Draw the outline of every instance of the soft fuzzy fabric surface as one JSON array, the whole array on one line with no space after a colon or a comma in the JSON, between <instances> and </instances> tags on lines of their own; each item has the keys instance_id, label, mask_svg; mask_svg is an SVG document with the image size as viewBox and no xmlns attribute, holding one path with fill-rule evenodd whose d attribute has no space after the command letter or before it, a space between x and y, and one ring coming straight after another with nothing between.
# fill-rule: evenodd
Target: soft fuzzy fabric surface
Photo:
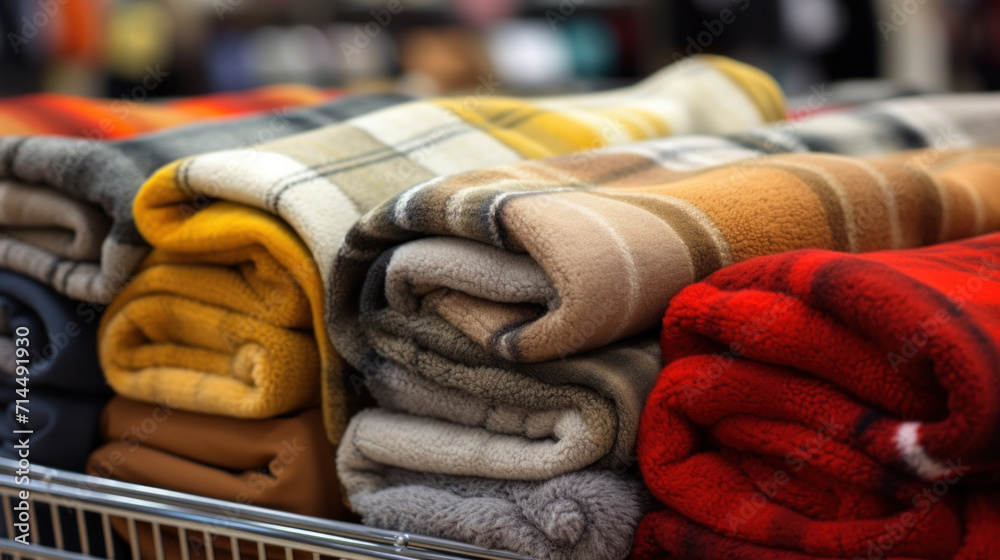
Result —
<instances>
[{"instance_id":1,"label":"soft fuzzy fabric surface","mask_svg":"<svg viewBox=\"0 0 1000 560\"><path fill-rule=\"evenodd\" d=\"M673 152L648 149L668 162L601 187L578 177L588 187L517 193L505 179L541 169L569 167L574 160L564 159L458 176L409 190L367 216L351 233L341 255L343 276L336 277L331 332L339 350L367 376L367 384L383 408L425 416L401 423L405 415L380 410L356 421L374 456L400 467L473 476L498 476L538 480L596 463L610 465L626 460L634 442L639 413L657 372L656 361L646 358L655 347L642 338L607 346L618 338L649 330L676 291L723 266L757 256L812 246L854 252L923 245L1000 229L1000 193L992 186L1000 175L996 151L916 152L875 161L820 154L775 155L688 176L671 166ZM640 154L626 151L602 156L603 163L632 170ZM937 163L929 169L915 165L932 158Z\"/></svg>"},{"instance_id":2,"label":"soft fuzzy fabric surface","mask_svg":"<svg viewBox=\"0 0 1000 560\"><path fill-rule=\"evenodd\" d=\"M371 525L455 540L487 548L510 551L535 558L555 560L575 560L580 559L613 560L624 558L628 554L634 530L639 519L651 507L648 493L635 477L604 470L583 471L559 476L540 483L466 477L453 477L377 466L356 454L349 460L357 482L357 472L372 468L361 489L351 496L352 507L363 514L364 522ZM425 515L413 515L418 510L424 511Z\"/></svg>"},{"instance_id":3,"label":"soft fuzzy fabric surface","mask_svg":"<svg viewBox=\"0 0 1000 560\"><path fill-rule=\"evenodd\" d=\"M267 111L288 106L300 106L318 103L339 95L335 90L321 90L302 85L279 85L249 90L237 93L224 93L169 100L165 102L138 102L131 99L96 99L49 93L25 95L0 100L0 135L28 135L39 134L86 138L92 140L114 140L202 120L223 118L249 113Z\"/></svg>"},{"instance_id":4,"label":"soft fuzzy fabric surface","mask_svg":"<svg viewBox=\"0 0 1000 560\"><path fill-rule=\"evenodd\" d=\"M951 97L879 105L848 114L823 116L789 127L755 130L724 138L684 137L453 176L414 187L371 212L350 232L336 264L329 320L335 346L362 374L381 407L355 417L340 448L340 473L352 503L364 515L378 515L353 502L355 492L390 492L392 484L364 482L385 467L450 475L540 481L588 467L620 467L629 464L642 406L658 374L657 348L648 335L676 291L728 264L757 256L812 246L855 252L922 245L1000 229L1000 194L993 187L1000 174L996 152L924 150L878 159L807 153L768 155L762 152L832 148L863 154L938 143L940 122L950 122L954 146L998 141L996 129L978 126L982 116L966 111ZM362 455L369 464L356 470L353 455ZM976 98L995 109L996 98ZM703 168L743 158L739 163Z\"/></svg>"},{"instance_id":5,"label":"soft fuzzy fabric surface","mask_svg":"<svg viewBox=\"0 0 1000 560\"><path fill-rule=\"evenodd\" d=\"M552 99L521 100L488 96L417 101L249 150L225 151L190 158L163 169L150 180L136 200L135 215L141 232L157 249L136 279L115 299L104 320L100 354L108 380L118 393L142 400L169 398L181 408L244 417L263 417L318 403L321 370L324 381L323 397L331 441L338 442L349 415L348 400L359 393L361 378L341 375L341 365L324 330L324 272L328 272L346 232L362 214L403 189L441 175L656 136L699 130L723 132L781 117L782 96L768 76L727 59L707 57L667 70L624 90Z\"/></svg>"},{"instance_id":6,"label":"soft fuzzy fabric surface","mask_svg":"<svg viewBox=\"0 0 1000 560\"><path fill-rule=\"evenodd\" d=\"M349 98L305 109L281 109L244 118L197 124L134 138L109 142L50 136L0 136L0 232L0 265L40 280L75 299L106 304L128 279L149 249L136 230L132 217L132 201L139 188L156 169L178 158L213 150L252 146L265 141L322 126L397 103L407 98L392 95Z\"/></svg>"},{"instance_id":7,"label":"soft fuzzy fabric surface","mask_svg":"<svg viewBox=\"0 0 1000 560\"><path fill-rule=\"evenodd\" d=\"M639 462L646 484L670 511L649 514L637 538L635 558L701 558L704 550L728 550L728 558L861 558L993 559L1000 544L1000 505L995 488L1000 472L1000 233L971 239L919 249L854 255L825 251L800 251L752 260L723 270L677 294L665 315L661 343L667 364L643 412L638 445ZM951 173L966 174L980 165L971 159L947 164ZM974 193L975 180L968 175L959 183Z\"/></svg>"}]
</instances>

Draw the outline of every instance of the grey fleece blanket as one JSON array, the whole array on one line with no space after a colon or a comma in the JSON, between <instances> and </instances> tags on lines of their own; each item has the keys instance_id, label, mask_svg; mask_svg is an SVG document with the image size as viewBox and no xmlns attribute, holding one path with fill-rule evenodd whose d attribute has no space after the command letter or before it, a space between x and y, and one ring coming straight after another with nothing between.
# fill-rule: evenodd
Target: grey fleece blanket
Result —
<instances>
[{"instance_id":1,"label":"grey fleece blanket","mask_svg":"<svg viewBox=\"0 0 1000 560\"><path fill-rule=\"evenodd\" d=\"M158 168L177 159L204 152L246 147L333 123L409 100L403 95L378 95L342 99L306 109L278 110L253 117L186 126L121 141L105 142L59 137L0 137L0 234L0 265L44 282L70 298L105 304L122 288L149 249L137 231L132 218L133 198L147 178Z\"/></svg>"},{"instance_id":2,"label":"grey fleece blanket","mask_svg":"<svg viewBox=\"0 0 1000 560\"><path fill-rule=\"evenodd\" d=\"M602 470L590 470L562 475L540 483L468 477L457 477L392 468L379 468L358 455L339 459L345 462L358 461L351 466L356 473L372 467L376 470L354 479L355 489L350 502L356 510L366 512L365 522L372 525L455 540L486 548L504 550L536 558L555 560L597 559L610 560L623 558L630 548L632 535L639 520L635 513L648 511L653 501L638 478ZM422 511L425 515L414 515L414 511Z\"/></svg>"},{"instance_id":3,"label":"grey fleece blanket","mask_svg":"<svg viewBox=\"0 0 1000 560\"><path fill-rule=\"evenodd\" d=\"M543 160L441 178L411 188L364 216L347 235L331 273L328 328L336 349L360 371L380 406L354 417L339 448L338 471L352 504L368 523L394 528L416 526L430 534L475 539L481 531L502 531L496 542L516 542L529 527L528 517L498 529L486 521L456 525L452 518L427 514L432 494L459 509L481 507L484 520L533 496L542 500L549 482L578 471L611 502L623 495L601 470L628 465L644 400L661 367L655 329L676 286L695 281L733 260L733 251L693 204L670 194L668 185L691 172L740 160L748 174L767 164L761 156L773 153L824 151L853 155L870 155L928 146L953 147L1000 144L1000 95L899 100L722 137L685 136L606 149L579 156ZM539 557L624 558L629 547L582 547L572 539L533 544ZM597 517L588 518L610 544L630 531L642 510L625 499L633 520L613 528ZM434 473L434 483L412 481L401 472ZM884 220L891 214L881 207L863 217ZM505 500L497 500L496 488L511 488ZM868 180L888 185L874 170Z\"/></svg>"}]
</instances>

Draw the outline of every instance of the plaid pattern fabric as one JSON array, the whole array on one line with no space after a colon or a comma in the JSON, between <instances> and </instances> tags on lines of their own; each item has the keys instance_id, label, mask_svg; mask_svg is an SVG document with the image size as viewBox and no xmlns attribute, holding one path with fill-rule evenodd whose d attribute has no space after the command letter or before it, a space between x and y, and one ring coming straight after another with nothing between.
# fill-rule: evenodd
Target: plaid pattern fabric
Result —
<instances>
[{"instance_id":1,"label":"plaid pattern fabric","mask_svg":"<svg viewBox=\"0 0 1000 560\"><path fill-rule=\"evenodd\" d=\"M1000 446L1000 233L922 248L855 255L829 251L805 250L758 258L729 267L682 291L672 300L664 318L661 339L666 365L643 411L637 452L644 480L667 509L647 515L637 539L633 558L701 558L705 549L732 551L727 558L941 558L964 560L993 558L1000 549ZM1000 159L987 163L970 157L944 163L937 175L943 183L996 191ZM983 205L993 227L998 226L995 196Z\"/></svg>"},{"instance_id":2,"label":"plaid pattern fabric","mask_svg":"<svg viewBox=\"0 0 1000 560\"><path fill-rule=\"evenodd\" d=\"M140 103L126 99L95 99L56 94L35 94L0 100L0 134L21 135L40 134L87 138L93 140L114 140L206 119L214 119L293 106L302 106L318 103L340 95L335 91L325 91L301 85L282 85L261 88L238 93L215 94L157 103Z\"/></svg>"},{"instance_id":3,"label":"plaid pattern fabric","mask_svg":"<svg viewBox=\"0 0 1000 560\"><path fill-rule=\"evenodd\" d=\"M196 124L124 140L108 142L50 136L0 136L0 226L0 265L44 282L70 298L106 304L130 276L149 248L136 230L132 218L132 200L144 181L158 168L178 158L218 149L252 146L268 140L323 126L409 99L403 96L390 95L349 98L303 109L284 109L244 118Z\"/></svg>"},{"instance_id":4,"label":"plaid pattern fabric","mask_svg":"<svg viewBox=\"0 0 1000 560\"><path fill-rule=\"evenodd\" d=\"M675 289L762 249L732 239L734 233L721 230L723 218L711 216L732 205L732 196L712 202L707 197L728 193L736 183L758 179L774 185L768 167L782 166L814 190L833 220L841 222L830 231L837 249L853 251L912 246L951 237L936 224L932 233L901 230L908 225L905 204L913 202L891 192L899 178L858 160L855 174L826 173L822 167L810 170L810 158L764 160L764 155L788 152L827 152L860 156L933 146L948 148L1000 145L1000 96L971 95L909 99L879 103L852 111L720 137L684 136L438 178L413 187L378 207L353 229L339 255L331 316L336 342L360 360L357 325L361 283L383 253L410 240L437 235L473 240L501 250L490 260L512 258L505 265L512 275L529 274L547 278L516 295L489 292L504 286L479 286L479 297L503 303L460 329L491 354L515 362L537 362L571 354L603 345L654 328ZM743 159L736 169L724 172L730 183L716 183L706 194L690 193L672 183L694 172ZM615 320L587 335L581 335L574 319L593 312L597 302ZM851 210L846 182L861 181L860 194L882 193L883 206ZM877 213L884 205L902 208L892 224L858 233L858 229L880 218L857 212ZM775 231L775 244L809 243L818 239ZM917 166L941 159L936 149L912 161ZM969 214L967 224L983 231L982 214ZM435 302L438 312L446 315L463 307ZM657 270L671 268L672 285L667 287ZM677 254L662 254L667 238L677 245ZM657 243L649 243L650 228L663 229ZM550 311L541 314L522 306L544 304ZM536 264L516 264L526 252ZM462 320L456 315L447 316L458 325ZM949 199L948 193L927 195ZM775 222L775 230L789 225ZM607 258L601 265L592 259Z\"/></svg>"},{"instance_id":5,"label":"plaid pattern fabric","mask_svg":"<svg viewBox=\"0 0 1000 560\"><path fill-rule=\"evenodd\" d=\"M726 265L755 256L805 247L858 251L921 245L1000 228L1000 195L992 187L999 176L995 151L961 151L959 147L998 142L997 130L982 123L1000 118L1000 96L974 96L901 100L720 138L687 136L612 148L582 155L515 164L428 181L406 191L370 212L349 232L335 264L328 327L337 350L361 372L382 408L365 411L353 419L339 448L338 469L353 505L365 518L381 524L383 507L397 512L387 528L421 517L433 501L457 499L444 481L429 490L420 474L437 473L456 484L469 485L467 477L544 481L590 466L613 468L629 464L641 408L659 372L658 348L652 335L670 298L680 289ZM928 145L954 146L952 153L932 148L876 160L804 152L822 148L869 155ZM395 505L405 498L414 507L404 512ZM431 534L449 534L452 529L439 524ZM474 491L463 491L462 500L476 498Z\"/></svg>"},{"instance_id":6,"label":"plaid pattern fabric","mask_svg":"<svg viewBox=\"0 0 1000 560\"><path fill-rule=\"evenodd\" d=\"M723 58L705 56L667 69L630 88L596 94L527 100L504 98L464 98L428 100L352 120L342 126L317 131L313 136L297 138L251 151L218 152L185 161L177 171L177 180L165 173L148 187L137 205L137 217L144 234L162 226L155 207L162 206L169 212L210 186L214 196L248 203L280 216L300 232L323 271L330 267L343 234L365 211L407 187L435 178L465 171L674 134L731 132L783 118L783 97L774 82L760 71ZM324 231L337 226L340 232Z\"/></svg>"},{"instance_id":7,"label":"plaid pattern fabric","mask_svg":"<svg viewBox=\"0 0 1000 560\"><path fill-rule=\"evenodd\" d=\"M498 98L435 99L404 104L250 150L228 150L194 157L166 167L152 177L136 198L135 218L142 235L159 250L139 276L115 300L105 316L100 345L102 364L110 384L120 393L142 401L169 398L181 408L244 417L265 417L310 405L319 399L317 359L322 365L327 418L331 439L338 440L348 417L348 396L357 390L340 377L341 365L325 333L323 271L328 271L345 233L366 211L405 188L440 175L701 128L713 132L737 130L782 115L782 96L770 78L756 70L725 59L706 57L661 72L632 87L605 93L529 100ZM255 266L238 275L230 274L232 264L252 260ZM169 325L212 325L212 329L181 331ZM158 344L148 345L138 332L156 332ZM302 330L310 325L315 339L304 340ZM250 347L267 348L267 352L250 352Z\"/></svg>"}]
</instances>

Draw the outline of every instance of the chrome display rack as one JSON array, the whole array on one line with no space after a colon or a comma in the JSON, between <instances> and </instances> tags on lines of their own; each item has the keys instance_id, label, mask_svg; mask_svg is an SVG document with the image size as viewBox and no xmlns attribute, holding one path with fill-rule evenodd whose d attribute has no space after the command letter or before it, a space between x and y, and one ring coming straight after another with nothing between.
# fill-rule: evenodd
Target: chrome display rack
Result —
<instances>
[{"instance_id":1,"label":"chrome display rack","mask_svg":"<svg viewBox=\"0 0 1000 560\"><path fill-rule=\"evenodd\" d=\"M0 540L0 554L3 560L173 560L163 544L167 537L178 543L180 560L217 560L216 556L231 560L433 560L532 560L515 554L484 549L452 541L287 513L32 465L28 486L16 484L17 462L0 457L0 494L3 536ZM16 508L20 503L19 492L30 491L29 503L31 544L25 545L13 540ZM139 529L152 538L152 557L140 557ZM113 523L119 528L126 527L130 539L124 540L114 534ZM199 548L196 552L190 544L195 534ZM220 541L226 544L224 551L218 550ZM246 554L249 546L257 554Z\"/></svg>"}]
</instances>

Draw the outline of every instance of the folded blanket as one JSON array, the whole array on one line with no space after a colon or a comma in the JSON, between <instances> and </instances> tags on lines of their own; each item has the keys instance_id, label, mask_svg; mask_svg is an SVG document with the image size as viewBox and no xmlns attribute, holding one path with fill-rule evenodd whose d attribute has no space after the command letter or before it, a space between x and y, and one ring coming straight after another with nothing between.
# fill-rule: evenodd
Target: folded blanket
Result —
<instances>
[{"instance_id":1,"label":"folded blanket","mask_svg":"<svg viewBox=\"0 0 1000 560\"><path fill-rule=\"evenodd\" d=\"M16 400L22 398L14 391L22 387L5 380L0 386L0 403L4 412L0 417L0 456L16 460L21 458L20 454L27 452L32 463L77 472L83 472L89 455L98 444L98 429L100 413L108 397L92 396L34 386L33 379L28 386L29 390L27 403L21 403L27 410L28 422L23 424L16 421L16 415L23 411L16 409ZM32 430L31 434L14 434L13 430Z\"/></svg>"},{"instance_id":2,"label":"folded blanket","mask_svg":"<svg viewBox=\"0 0 1000 560\"><path fill-rule=\"evenodd\" d=\"M661 511L643 518L635 537L632 560L658 559L667 558L681 560L689 559L766 560L827 560L835 557L814 555L791 550L772 548L721 535L669 511ZM907 555L901 558L894 549L898 539L914 528L915 517L908 518L907 525L897 522L886 522L877 539L869 539L862 554L837 558L892 560L910 560L929 558L949 558L953 560L993 560L1000 545L997 528L1000 523L1000 508L995 507L1000 500L1000 493L995 488L975 492L951 491L964 494L957 501L967 522L964 532L954 525L936 526L923 526L921 529L951 543L964 539L959 547L953 547L950 556ZM930 502L922 499L923 508Z\"/></svg>"},{"instance_id":3,"label":"folded blanket","mask_svg":"<svg viewBox=\"0 0 1000 560\"><path fill-rule=\"evenodd\" d=\"M324 91L301 85L280 85L255 89L237 93L226 93L179 99L161 103L139 103L129 99L94 99L47 93L27 95L0 100L0 134L28 135L41 134L88 138L92 140L113 140L202 120L266 111L288 106L300 106L318 103L336 96L336 91Z\"/></svg>"},{"instance_id":4,"label":"folded blanket","mask_svg":"<svg viewBox=\"0 0 1000 560\"><path fill-rule=\"evenodd\" d=\"M156 169L178 158L215 149L244 147L307 130L398 103L406 98L391 95L352 98L294 111L283 109L253 117L192 125L127 140L108 142L44 136L19 137L11 136L0 137L0 234L0 265L35 278L76 299L106 304L127 280L149 248L136 231L131 213L133 199L140 186Z\"/></svg>"},{"instance_id":5,"label":"folded blanket","mask_svg":"<svg viewBox=\"0 0 1000 560\"><path fill-rule=\"evenodd\" d=\"M704 549L729 550L728 558L889 558L994 559L1000 543L1000 502L996 489L1000 470L1000 233L916 250L878 252L859 256L825 251L800 251L752 260L721 271L677 294L666 313L662 338L664 357L668 362L643 412L638 445L639 464L649 488L672 512L654 513L644 520L635 551L636 558L701 558ZM953 160L945 184L965 175L960 187L976 192L975 168L981 179L989 176L982 162Z\"/></svg>"},{"instance_id":6,"label":"folded blanket","mask_svg":"<svg viewBox=\"0 0 1000 560\"><path fill-rule=\"evenodd\" d=\"M101 437L106 443L91 454L87 469L89 474L229 501L320 517L335 518L343 515L344 507L339 494L339 484L331 474L334 470L334 454L326 439L319 410L313 409L293 417L258 420L235 419L180 411L168 406L136 402L116 396L104 409L100 427Z\"/></svg>"},{"instance_id":7,"label":"folded blanket","mask_svg":"<svg viewBox=\"0 0 1000 560\"><path fill-rule=\"evenodd\" d=\"M590 154L586 160L563 158L454 176L406 191L369 214L349 233L333 280L330 332L339 351L367 377L367 385L384 408L428 416L416 441L407 423L382 410L356 420L375 454L398 467L465 475L539 480L594 464L613 465L626 460L634 442L639 413L658 371L655 345L644 338L677 290L730 263L807 246L856 252L923 245L1000 229L1000 192L991 187L1000 172L993 151L944 154L934 150L882 161L815 154L771 155L685 177L692 167L752 153L738 138L769 138L763 130L725 139L682 138ZM772 149L802 149L795 139L773 136ZM914 165L935 158L933 172ZM623 344L607 345L632 334L640 337ZM865 146L871 140L859 136L856 145ZM822 138L816 125L810 137ZM446 444L452 453L436 454Z\"/></svg>"},{"instance_id":8,"label":"folded blanket","mask_svg":"<svg viewBox=\"0 0 1000 560\"><path fill-rule=\"evenodd\" d=\"M15 331L22 326L28 330L26 351L30 376L30 389L45 387L100 395L111 392L102 376L97 359L96 335L98 324L98 311L89 304L72 301L34 280L12 272L0 270L0 376L8 378L4 383L11 384L15 373Z\"/></svg>"},{"instance_id":9,"label":"folded blanket","mask_svg":"<svg viewBox=\"0 0 1000 560\"><path fill-rule=\"evenodd\" d=\"M326 439L320 411L315 408L293 417L258 420L234 419L180 411L165 405L147 404L116 397L106 407L101 419L101 437L107 442L90 455L87 472L92 475L228 501L319 517L343 519L346 513L337 480L332 475L335 456ZM135 529L142 558L156 558L155 542L150 524L139 523ZM166 559L182 559L178 533L172 529L160 531ZM208 558L203 535L187 533L189 558ZM214 557L220 560L231 557L231 545L228 538L214 536L212 542ZM123 519L111 519L118 536L129 540L129 531ZM256 557L258 550L254 542L240 542L242 555ZM268 546L267 558L285 560L285 550ZM308 555L294 554L295 560L307 560Z\"/></svg>"},{"instance_id":10,"label":"folded blanket","mask_svg":"<svg viewBox=\"0 0 1000 560\"><path fill-rule=\"evenodd\" d=\"M539 483L465 477L452 477L391 468L375 470L366 477L371 485L351 496L351 507L365 513L365 522L372 525L455 540L486 548L504 550L546 560L621 559L627 555L636 525L643 513L649 510L651 500L638 478L605 470L593 470L567 474ZM358 455L356 467L373 466ZM424 515L414 515L413 511L423 511Z\"/></svg>"},{"instance_id":11,"label":"folded blanket","mask_svg":"<svg viewBox=\"0 0 1000 560\"><path fill-rule=\"evenodd\" d=\"M925 244L1000 229L1000 162L997 151L942 153L935 149L879 160L815 154L770 155L693 174L693 168L747 155L773 135L772 150L805 149L793 130L784 139L761 130L726 139L685 138L604 151L581 159L564 158L455 176L413 188L369 213L347 236L334 277L329 329L339 351L360 370L381 407L353 418L339 449L338 469L352 504L367 522L378 523L378 512L354 501L357 493L391 491L392 484L366 481L389 467L450 475L540 481L588 467L620 468L629 464L641 409L658 373L657 347L647 334L676 291L726 265L756 256L813 246L854 252ZM861 136L855 143L861 150L916 142L911 135L900 142L879 143ZM819 126L810 128L810 140L823 139ZM443 522L431 534L451 531Z\"/></svg>"},{"instance_id":12,"label":"folded blanket","mask_svg":"<svg viewBox=\"0 0 1000 560\"><path fill-rule=\"evenodd\" d=\"M246 151L221 151L176 163L155 174L136 199L135 216L142 234L157 248L135 280L115 300L105 316L100 341L102 364L110 384L121 394L145 401L168 397L181 408L244 417L263 417L317 404L320 366L327 384L323 392L331 441L338 441L349 414L347 400L360 388L360 380L340 377L340 363L325 332L323 274L328 272L346 231L365 212L402 189L440 175L677 132L734 130L781 116L781 95L768 76L727 59L707 57L656 75L635 86L619 91L556 99L523 100L485 97L429 100L399 106Z\"/></svg>"}]
</instances>

